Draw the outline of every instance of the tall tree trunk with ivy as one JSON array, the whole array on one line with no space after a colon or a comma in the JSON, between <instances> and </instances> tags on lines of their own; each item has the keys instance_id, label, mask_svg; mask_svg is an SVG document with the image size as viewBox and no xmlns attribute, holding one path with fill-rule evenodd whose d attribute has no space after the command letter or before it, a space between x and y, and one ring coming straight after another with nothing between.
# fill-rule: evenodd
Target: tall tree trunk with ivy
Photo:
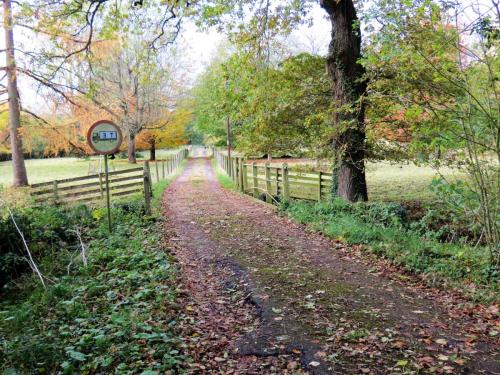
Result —
<instances>
[{"instance_id":1,"label":"tall tree trunk with ivy","mask_svg":"<svg viewBox=\"0 0 500 375\"><path fill-rule=\"evenodd\" d=\"M20 109L19 94L17 84L17 73L14 54L13 22L11 0L3 0L4 20L4 29L6 52L6 63L7 85L8 98L9 118L9 123L11 146L13 173L13 186L24 186L28 185L28 181L23 152L22 140L19 133L20 125Z\"/></svg>"},{"instance_id":2,"label":"tall tree trunk with ivy","mask_svg":"<svg viewBox=\"0 0 500 375\"><path fill-rule=\"evenodd\" d=\"M321 5L329 15L332 27L332 39L330 43L326 64L328 72L332 80L332 87L336 109L334 117L334 124L336 133L333 140L333 146L336 157L333 172L333 181L332 194L343 198L351 202L368 199L364 162L365 156L365 108L362 98L366 91L367 86L363 80L364 68L357 62L361 56L361 33L355 8L352 0L321 0Z\"/></svg>"}]
</instances>

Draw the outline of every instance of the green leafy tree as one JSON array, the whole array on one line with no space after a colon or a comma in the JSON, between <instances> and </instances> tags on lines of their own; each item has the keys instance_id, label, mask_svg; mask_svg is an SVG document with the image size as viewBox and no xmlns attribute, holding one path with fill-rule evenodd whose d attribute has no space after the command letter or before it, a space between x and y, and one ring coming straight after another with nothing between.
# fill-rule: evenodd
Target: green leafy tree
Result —
<instances>
[{"instance_id":1,"label":"green leafy tree","mask_svg":"<svg viewBox=\"0 0 500 375\"><path fill-rule=\"evenodd\" d=\"M236 53L223 62L214 62L200 79L193 93L194 112L196 117L196 124L200 132L211 136L216 144L222 144L225 137L225 126L226 116L230 117L235 144L241 152L253 155L258 154L279 155L289 153L311 154L317 156L332 130L329 119L331 112L331 102L329 80L324 68L324 61L322 57L310 55L305 53L284 59L273 67L263 66L248 53Z\"/></svg>"},{"instance_id":2,"label":"green leafy tree","mask_svg":"<svg viewBox=\"0 0 500 375\"><path fill-rule=\"evenodd\" d=\"M50 8L42 1L31 4L27 13L35 16L40 12L44 17L37 17L37 28L43 28L50 35L60 35L59 29L67 30L64 38L55 38L62 50L67 45L68 35L72 36L74 47L70 53L48 55L52 72L56 72L73 56L82 52L91 52L93 37L107 38L125 27L132 21L137 21L144 33L152 36L151 48L168 43L179 33L181 16L191 16L201 25L214 26L226 31L233 41L249 49L269 65L273 44L277 36L289 33L298 24L309 21L307 14L313 2L305 1L256 2L252 0L209 1L198 3L185 2L139 1L140 9L128 9L124 1L88 0L59 3ZM337 110L333 118L335 132L331 143L336 155L334 172L335 178L333 193L352 201L367 199L364 166L365 142L364 101L360 99L364 96L366 87L362 80L364 68L357 62L361 55L361 33L353 0L322 0L321 5L326 11L332 23L332 39L330 51L326 63L332 84L333 103Z\"/></svg>"},{"instance_id":3,"label":"green leafy tree","mask_svg":"<svg viewBox=\"0 0 500 375\"><path fill-rule=\"evenodd\" d=\"M411 152L424 156L423 160L439 168L444 160L463 171L469 177L458 183L444 182L435 186L443 202L464 218L468 218L472 226L479 228L479 241L483 240L489 245L493 267L498 267L500 234L498 229L500 186L499 172L500 154L500 68L498 31L500 19L498 4L486 9L476 9L475 19L464 26L460 16L464 14L465 3L442 3L435 1L396 2L383 0L376 3L371 12L372 18L382 23L377 32L371 35L369 46L363 63L367 70L369 83L371 113L375 124L395 112L402 113L411 135Z\"/></svg>"}]
</instances>

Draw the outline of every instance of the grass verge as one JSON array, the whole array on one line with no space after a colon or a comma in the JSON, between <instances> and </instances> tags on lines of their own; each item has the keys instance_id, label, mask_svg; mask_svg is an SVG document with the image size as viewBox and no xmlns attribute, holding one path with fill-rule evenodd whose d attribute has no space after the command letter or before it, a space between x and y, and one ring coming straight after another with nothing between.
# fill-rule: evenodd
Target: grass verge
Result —
<instances>
[{"instance_id":1,"label":"grass verge","mask_svg":"<svg viewBox=\"0 0 500 375\"><path fill-rule=\"evenodd\" d=\"M112 212L114 225L113 232L108 234L105 209L83 206L28 209L15 213L46 279L47 289L43 289L31 273L24 273L20 276L14 272L2 291L0 306L0 369L7 373L105 373L138 374L179 373L185 368L187 359L182 353L183 342L177 330L178 315L176 301L177 295L176 270L168 254L159 246L161 233L156 224L158 213L145 217L142 200L131 199L113 205ZM159 207L159 197L169 181L155 185L155 207ZM85 266L81 245L73 233L77 228L80 232L85 245ZM5 266L14 253L1 252L0 265Z\"/></svg>"},{"instance_id":2,"label":"grass verge","mask_svg":"<svg viewBox=\"0 0 500 375\"><path fill-rule=\"evenodd\" d=\"M443 243L437 240L434 233L418 231L418 223L411 224L406 222L398 204L372 203L361 203L351 204L339 198L330 202L315 203L299 201L292 201L281 205L281 211L292 219L326 235L350 244L358 244L365 245L365 249L385 258L413 273L424 274L429 281L433 280L437 284L447 283L456 287L471 298L483 302L498 300L498 273L491 269L487 248L479 246L475 247L461 244Z\"/></svg>"},{"instance_id":3,"label":"grass verge","mask_svg":"<svg viewBox=\"0 0 500 375\"><path fill-rule=\"evenodd\" d=\"M231 190L235 190L237 189L236 185L232 180L221 167L218 166L215 159L212 159L212 166L215 172L216 176L217 179L222 186L227 189Z\"/></svg>"}]
</instances>

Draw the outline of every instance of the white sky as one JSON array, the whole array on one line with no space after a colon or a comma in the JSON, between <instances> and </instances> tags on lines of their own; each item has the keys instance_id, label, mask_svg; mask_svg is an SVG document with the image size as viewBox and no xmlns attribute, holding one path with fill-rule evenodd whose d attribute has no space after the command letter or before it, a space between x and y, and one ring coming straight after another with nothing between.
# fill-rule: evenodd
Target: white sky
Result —
<instances>
[{"instance_id":1,"label":"white sky","mask_svg":"<svg viewBox=\"0 0 500 375\"><path fill-rule=\"evenodd\" d=\"M224 36L214 30L210 31L199 31L192 23L186 22L183 27L181 48L184 60L189 67L189 75L192 80L201 73L214 56L220 43L224 42ZM316 2L310 12L313 22L312 26L303 25L293 32L288 41L294 50L312 52L322 54L326 53L330 36L330 24L326 17L325 11ZM36 92L36 86L20 76L19 85L23 104L35 112L45 112L48 108L43 97ZM18 27L15 31L16 44L21 43L24 48L28 48L38 41L30 40ZM490 0L462 0L466 5L479 7L486 11L491 5ZM4 49L4 32L0 28L0 49ZM3 52L0 56L0 64L4 65L5 57ZM467 12L475 13L471 9L467 9L464 15L464 22L468 17Z\"/></svg>"},{"instance_id":2,"label":"white sky","mask_svg":"<svg viewBox=\"0 0 500 375\"><path fill-rule=\"evenodd\" d=\"M183 59L187 64L189 68L189 75L192 80L202 72L217 51L218 46L226 40L223 35L214 30L204 31L200 31L192 22L185 22L182 33L182 41L179 46L182 49ZM294 49L298 51L306 51L320 53L325 53L327 49L329 39L330 29L329 21L325 17L325 11L320 8L319 4L315 4L311 12L313 23L310 27L304 25L294 32L290 38L290 42ZM37 85L27 79L20 76L18 81L21 98L23 105L39 113L43 113L49 109L43 96L37 93ZM27 48L38 40L32 40L23 32L22 28L15 28L15 44ZM0 29L0 49L4 49L5 43L3 29ZM5 65L5 54L0 54L0 64Z\"/></svg>"}]
</instances>

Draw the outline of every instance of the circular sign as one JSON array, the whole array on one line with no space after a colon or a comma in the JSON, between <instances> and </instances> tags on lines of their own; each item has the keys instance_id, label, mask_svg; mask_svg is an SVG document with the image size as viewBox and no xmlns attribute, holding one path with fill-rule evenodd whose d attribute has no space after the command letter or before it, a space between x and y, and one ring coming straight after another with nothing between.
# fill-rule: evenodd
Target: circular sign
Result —
<instances>
[{"instance_id":1,"label":"circular sign","mask_svg":"<svg viewBox=\"0 0 500 375\"><path fill-rule=\"evenodd\" d=\"M120 129L117 125L110 121L102 120L93 124L88 131L87 136L87 141L92 150L98 154L107 155L117 153L122 142L122 134Z\"/></svg>"}]
</instances>

